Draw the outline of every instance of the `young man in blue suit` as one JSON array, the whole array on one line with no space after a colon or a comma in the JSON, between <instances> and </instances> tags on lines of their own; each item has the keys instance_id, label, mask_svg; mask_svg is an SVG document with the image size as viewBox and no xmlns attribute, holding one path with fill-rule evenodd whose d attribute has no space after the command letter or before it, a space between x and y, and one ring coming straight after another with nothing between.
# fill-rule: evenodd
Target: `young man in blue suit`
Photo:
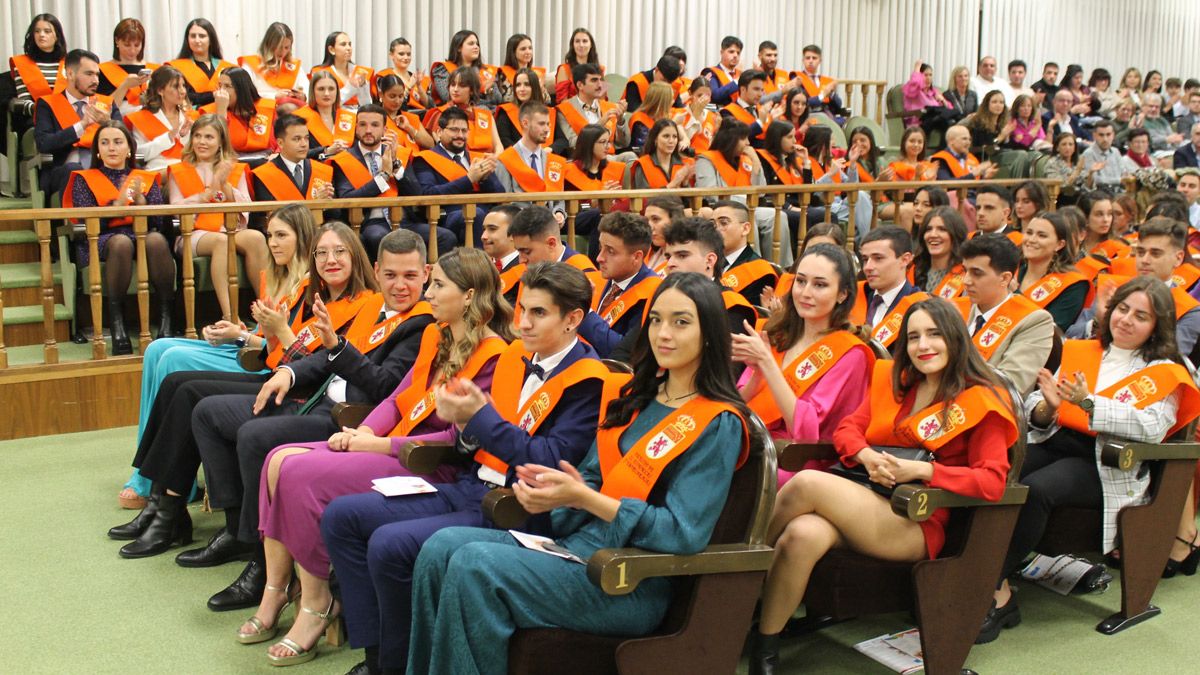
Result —
<instances>
[{"instance_id":1,"label":"young man in blue suit","mask_svg":"<svg viewBox=\"0 0 1200 675\"><path fill-rule=\"evenodd\" d=\"M651 247L652 232L645 218L635 213L614 212L604 215L600 223L600 248L597 259L601 274L606 280L599 305L585 317L580 327L580 333L596 350L603 357L607 358L613 350L630 331L640 328L643 311L653 295L660 280L643 262Z\"/></svg>"}]
</instances>

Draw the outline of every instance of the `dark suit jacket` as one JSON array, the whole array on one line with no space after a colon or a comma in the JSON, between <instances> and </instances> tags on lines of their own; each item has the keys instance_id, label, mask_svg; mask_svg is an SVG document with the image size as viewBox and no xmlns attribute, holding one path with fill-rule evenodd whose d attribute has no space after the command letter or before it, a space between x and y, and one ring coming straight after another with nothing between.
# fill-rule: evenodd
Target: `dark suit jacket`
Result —
<instances>
[{"instance_id":1,"label":"dark suit jacket","mask_svg":"<svg viewBox=\"0 0 1200 675\"><path fill-rule=\"evenodd\" d=\"M336 198L367 198L380 196L381 191L375 180L369 180L360 187L355 188L338 163L331 161L335 194ZM403 177L397 181L397 191L400 196L421 194L412 175L411 166L406 168ZM344 151L355 159L366 168L366 161L357 143Z\"/></svg>"},{"instance_id":2,"label":"dark suit jacket","mask_svg":"<svg viewBox=\"0 0 1200 675\"><path fill-rule=\"evenodd\" d=\"M602 357L607 357L617 346L628 333L640 327L644 302L638 302L610 327L596 311L589 312L584 318L579 327L579 335L588 341ZM648 277L654 276L653 271L643 265L627 286L627 290ZM610 280L605 286L602 297L608 293L614 282Z\"/></svg>"},{"instance_id":3,"label":"dark suit jacket","mask_svg":"<svg viewBox=\"0 0 1200 675\"><path fill-rule=\"evenodd\" d=\"M904 284L894 300L887 308L885 315L893 310L903 298L914 293L921 292L920 288L905 280ZM869 306L870 301L876 296L877 292L868 285L865 288L865 298ZM867 317L868 321L872 317Z\"/></svg>"},{"instance_id":4,"label":"dark suit jacket","mask_svg":"<svg viewBox=\"0 0 1200 675\"><path fill-rule=\"evenodd\" d=\"M761 292L768 286L774 286L777 281L776 275L769 275L743 288L737 289L747 300L752 305L757 306L761 304ZM736 266L762 258L749 244L742 252L732 265L722 269L722 273ZM720 262L724 262L723 256Z\"/></svg>"},{"instance_id":5,"label":"dark suit jacket","mask_svg":"<svg viewBox=\"0 0 1200 675\"><path fill-rule=\"evenodd\" d=\"M427 162L418 156L412 162L411 171L419 188L419 194L426 196L434 196L485 193L501 193L505 191L503 186L493 172L479 184L478 188L465 176L449 182ZM431 151L450 159L450 153L439 143ZM462 205L445 205L443 212L458 211L462 209Z\"/></svg>"},{"instance_id":6,"label":"dark suit jacket","mask_svg":"<svg viewBox=\"0 0 1200 675\"><path fill-rule=\"evenodd\" d=\"M384 400L396 389L415 361L425 327L434 320L427 314L412 317L401 323L383 344L364 355L348 342L338 355L331 362L328 351L322 350L288 365L295 377L292 391L313 393L330 375L338 375L347 381L346 398L347 402L376 404Z\"/></svg>"},{"instance_id":7,"label":"dark suit jacket","mask_svg":"<svg viewBox=\"0 0 1200 675\"><path fill-rule=\"evenodd\" d=\"M51 174L69 174L70 171L81 167L65 167L66 159L74 149L74 145L80 138L73 126L64 128L60 125L51 108L47 96L36 102L34 113L34 140L38 153L52 155L53 165L49 171L43 171L39 181L45 190L51 182ZM111 111L112 119L121 120L121 114L115 101ZM61 184L65 185L66 180L65 176L59 176ZM53 96L66 96L64 92ZM81 151L86 153L91 151L83 148Z\"/></svg>"},{"instance_id":8,"label":"dark suit jacket","mask_svg":"<svg viewBox=\"0 0 1200 675\"><path fill-rule=\"evenodd\" d=\"M251 173L252 179L252 196L254 201L276 201L275 197L255 174ZM311 167L312 160L306 158L300 162L305 176L304 187L301 191L304 194L308 194L308 190L313 178L313 173ZM269 161L276 166L286 175L291 176L291 172L287 168L282 158L278 155Z\"/></svg>"},{"instance_id":9,"label":"dark suit jacket","mask_svg":"<svg viewBox=\"0 0 1200 675\"><path fill-rule=\"evenodd\" d=\"M1200 168L1200 159L1198 159L1195 146L1190 142L1175 151L1173 158L1173 169L1190 168Z\"/></svg>"}]
</instances>

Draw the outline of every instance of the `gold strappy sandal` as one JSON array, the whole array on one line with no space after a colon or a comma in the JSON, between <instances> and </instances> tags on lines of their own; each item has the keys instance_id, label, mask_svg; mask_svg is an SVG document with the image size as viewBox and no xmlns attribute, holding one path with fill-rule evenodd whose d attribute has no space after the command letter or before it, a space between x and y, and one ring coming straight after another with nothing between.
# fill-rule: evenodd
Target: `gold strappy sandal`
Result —
<instances>
[{"instance_id":1,"label":"gold strappy sandal","mask_svg":"<svg viewBox=\"0 0 1200 675\"><path fill-rule=\"evenodd\" d=\"M294 585L294 581L283 588L269 585L264 586L267 591L285 592L287 598L285 602L278 610L273 623L270 627L265 626L257 616L252 616L248 621L255 629L251 632L243 632L239 630L235 639L242 644L256 644L267 641L275 637L278 633L280 619L285 610L291 605L295 598L291 591Z\"/></svg>"},{"instance_id":2,"label":"gold strappy sandal","mask_svg":"<svg viewBox=\"0 0 1200 675\"><path fill-rule=\"evenodd\" d=\"M322 613L299 604L299 610L317 617L325 623L324 631L327 644L333 647L339 647L342 643L343 630L340 613L334 614L335 601L331 598L329 607ZM321 640L320 635L310 648L305 649L289 638L285 637L275 644L281 645L292 651L293 655L280 657L268 653L269 663L273 666L290 666L308 662L314 659L317 654L317 643Z\"/></svg>"}]
</instances>

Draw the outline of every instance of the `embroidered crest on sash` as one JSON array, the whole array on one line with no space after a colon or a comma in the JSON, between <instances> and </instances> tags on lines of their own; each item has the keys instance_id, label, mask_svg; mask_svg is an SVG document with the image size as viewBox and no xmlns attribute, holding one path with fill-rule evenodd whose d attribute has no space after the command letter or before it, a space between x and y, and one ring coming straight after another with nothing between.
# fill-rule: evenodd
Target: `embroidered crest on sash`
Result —
<instances>
[{"instance_id":1,"label":"embroidered crest on sash","mask_svg":"<svg viewBox=\"0 0 1200 675\"><path fill-rule=\"evenodd\" d=\"M534 425L550 407L550 397L546 392L542 392L529 404L529 408L520 420L518 426L524 431L528 432Z\"/></svg>"},{"instance_id":2,"label":"embroidered crest on sash","mask_svg":"<svg viewBox=\"0 0 1200 675\"><path fill-rule=\"evenodd\" d=\"M547 172L547 177L549 181L553 183L557 183L561 178L561 172L555 169L548 169Z\"/></svg>"},{"instance_id":3,"label":"embroidered crest on sash","mask_svg":"<svg viewBox=\"0 0 1200 675\"><path fill-rule=\"evenodd\" d=\"M690 415L684 414L678 416L676 420L667 426L647 444L645 452L650 459L657 459L669 453L671 449L691 432L696 430L695 419Z\"/></svg>"},{"instance_id":4,"label":"embroidered crest on sash","mask_svg":"<svg viewBox=\"0 0 1200 675\"><path fill-rule=\"evenodd\" d=\"M1052 293L1062 287L1063 283L1061 279L1057 277L1052 277L1047 280L1032 290L1029 297L1036 302L1040 302Z\"/></svg>"},{"instance_id":5,"label":"embroidered crest on sash","mask_svg":"<svg viewBox=\"0 0 1200 675\"><path fill-rule=\"evenodd\" d=\"M920 421L917 426L917 434L922 440L927 441L937 438L944 434L949 433L966 422L966 413L958 403L951 403L949 407L945 412L944 419L940 411L931 414Z\"/></svg>"},{"instance_id":6,"label":"embroidered crest on sash","mask_svg":"<svg viewBox=\"0 0 1200 675\"><path fill-rule=\"evenodd\" d=\"M820 371L822 365L833 358L833 351L828 345L822 345L819 349L799 364L797 366L794 372L796 377L802 381L810 378Z\"/></svg>"},{"instance_id":7,"label":"embroidered crest on sash","mask_svg":"<svg viewBox=\"0 0 1200 675\"><path fill-rule=\"evenodd\" d=\"M1157 393L1157 388L1153 379L1147 376L1142 376L1115 392L1113 398L1119 402L1134 405Z\"/></svg>"},{"instance_id":8,"label":"embroidered crest on sash","mask_svg":"<svg viewBox=\"0 0 1200 675\"><path fill-rule=\"evenodd\" d=\"M1001 340L1003 336L1012 325L1012 320L1004 316L999 316L994 319L978 337L979 344L984 347L988 347Z\"/></svg>"},{"instance_id":9,"label":"embroidered crest on sash","mask_svg":"<svg viewBox=\"0 0 1200 675\"><path fill-rule=\"evenodd\" d=\"M348 118L339 118L337 125L338 129L343 132L347 132L351 130L351 120Z\"/></svg>"},{"instance_id":10,"label":"embroidered crest on sash","mask_svg":"<svg viewBox=\"0 0 1200 675\"><path fill-rule=\"evenodd\" d=\"M605 322L611 325L617 316L618 316L624 311L625 303L623 299L617 301L609 311L603 318Z\"/></svg>"},{"instance_id":11,"label":"embroidered crest on sash","mask_svg":"<svg viewBox=\"0 0 1200 675\"><path fill-rule=\"evenodd\" d=\"M409 416L410 421L415 421L419 419L429 405L433 403L434 392L430 390L413 408Z\"/></svg>"},{"instance_id":12,"label":"embroidered crest on sash","mask_svg":"<svg viewBox=\"0 0 1200 675\"><path fill-rule=\"evenodd\" d=\"M381 326L373 332L370 336L368 340L369 344L375 344L387 334L386 326Z\"/></svg>"},{"instance_id":13,"label":"embroidered crest on sash","mask_svg":"<svg viewBox=\"0 0 1200 675\"><path fill-rule=\"evenodd\" d=\"M254 115L251 121L251 128L255 135L262 135L267 133L267 116L261 113Z\"/></svg>"}]
</instances>

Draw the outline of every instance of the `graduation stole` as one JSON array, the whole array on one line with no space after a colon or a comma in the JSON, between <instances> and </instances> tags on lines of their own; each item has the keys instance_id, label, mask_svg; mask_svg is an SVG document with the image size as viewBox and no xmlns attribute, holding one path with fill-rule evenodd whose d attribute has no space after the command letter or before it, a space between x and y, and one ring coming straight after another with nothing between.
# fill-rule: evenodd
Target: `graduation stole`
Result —
<instances>
[{"instance_id":1,"label":"graduation stole","mask_svg":"<svg viewBox=\"0 0 1200 675\"><path fill-rule=\"evenodd\" d=\"M989 360L998 348L1010 334L1010 330L1039 308L1024 296L1014 294L997 308L991 317L970 340L985 361ZM956 298L954 302L965 322L969 320L972 304L968 298ZM967 325L968 331L972 330L973 326Z\"/></svg>"},{"instance_id":2,"label":"graduation stole","mask_svg":"<svg viewBox=\"0 0 1200 675\"><path fill-rule=\"evenodd\" d=\"M874 357L869 347L848 331L840 330L825 335L786 364L782 363L786 353L772 349L772 355L781 368L791 390L799 398L834 366L846 354L854 349L860 349L868 358L868 364L874 364ZM778 407L769 388L764 383L747 404L768 426L782 420L784 413Z\"/></svg>"},{"instance_id":3,"label":"graduation stole","mask_svg":"<svg viewBox=\"0 0 1200 675\"><path fill-rule=\"evenodd\" d=\"M762 258L758 258L737 265L724 272L720 280L720 284L735 291L748 286L765 277L775 275L774 269L769 262Z\"/></svg>"},{"instance_id":4,"label":"graduation stole","mask_svg":"<svg viewBox=\"0 0 1200 675\"><path fill-rule=\"evenodd\" d=\"M876 326L872 327L872 337L878 341L886 348L890 348L898 336L903 318L909 307L915 303L931 297L923 292L916 292L900 299L892 310L884 315L882 319Z\"/></svg>"},{"instance_id":5,"label":"graduation stole","mask_svg":"<svg viewBox=\"0 0 1200 675\"><path fill-rule=\"evenodd\" d=\"M59 92L45 97L53 115L61 128L66 130L82 120L76 110L68 100L65 93ZM96 132L99 127L99 123L92 123L86 127L82 136L74 143L74 147L83 148L91 148ZM111 112L113 105L111 96L94 95L86 99L100 111Z\"/></svg>"},{"instance_id":6,"label":"graduation stole","mask_svg":"<svg viewBox=\"0 0 1200 675\"><path fill-rule=\"evenodd\" d=\"M448 183L468 175L467 169L457 162L432 150L424 150L419 152L414 156L423 160L440 176ZM479 153L467 151L463 154L467 154L472 161L483 156Z\"/></svg>"},{"instance_id":7,"label":"graduation stole","mask_svg":"<svg viewBox=\"0 0 1200 675\"><path fill-rule=\"evenodd\" d=\"M629 426L598 429L596 443L602 478L600 493L615 499L630 498L645 501L667 466L690 447L716 417L723 412L739 413L732 405L696 397L669 413L656 425L635 442L623 457L618 444L621 435ZM748 444L743 427L743 439L737 464L740 468L748 455ZM629 424L638 417L636 412Z\"/></svg>"},{"instance_id":8,"label":"graduation stole","mask_svg":"<svg viewBox=\"0 0 1200 675\"><path fill-rule=\"evenodd\" d=\"M218 86L219 75L224 70L234 66L234 64L221 60L214 69L211 77L206 75L202 69L198 66L192 58L179 58L167 63L180 71L184 78L194 91L199 93L214 92Z\"/></svg>"},{"instance_id":9,"label":"graduation stole","mask_svg":"<svg viewBox=\"0 0 1200 675\"><path fill-rule=\"evenodd\" d=\"M392 437L405 437L435 411L435 389L438 382L430 382L432 365L442 338L442 328L436 323L430 323L423 333L418 356L410 373L411 379L408 387L396 395L395 403L401 415L400 422L387 434ZM503 352L507 345L501 337L490 337L482 340L455 377L473 379L486 364Z\"/></svg>"},{"instance_id":10,"label":"graduation stole","mask_svg":"<svg viewBox=\"0 0 1200 675\"><path fill-rule=\"evenodd\" d=\"M313 68L312 72L323 70L327 71L333 74L334 78L337 83L339 90L345 87L347 82L332 65L323 65ZM353 69L349 72L351 77L357 74L361 74L369 84L372 80L374 72L370 67L359 65L354 65ZM354 97L342 103L342 105L355 106L359 105L359 100L356 94ZM311 81L312 73L310 72L309 77Z\"/></svg>"},{"instance_id":11,"label":"graduation stole","mask_svg":"<svg viewBox=\"0 0 1200 675\"><path fill-rule=\"evenodd\" d=\"M727 187L750 186L754 166L746 159L741 157L737 168L732 167L719 152L708 150L696 154L709 159Z\"/></svg>"},{"instance_id":12,"label":"graduation stole","mask_svg":"<svg viewBox=\"0 0 1200 675\"><path fill-rule=\"evenodd\" d=\"M109 61L100 64L99 69L115 88L120 86L130 75L122 66L114 61ZM133 85L127 91L125 101L131 105L140 105L141 95L146 85ZM147 62L141 67L152 71L158 68L158 64Z\"/></svg>"},{"instance_id":13,"label":"graduation stole","mask_svg":"<svg viewBox=\"0 0 1200 675\"><path fill-rule=\"evenodd\" d=\"M935 289L931 295L949 300L960 296L964 290L964 279L965 269L963 265L959 264L949 270Z\"/></svg>"},{"instance_id":14,"label":"graduation stole","mask_svg":"<svg viewBox=\"0 0 1200 675\"><path fill-rule=\"evenodd\" d=\"M312 194L319 182L332 183L332 169L330 165L314 161L309 161L310 177L306 193L302 194L292 178L272 162L267 162L259 166L252 171L262 182L276 201L299 201L312 198Z\"/></svg>"},{"instance_id":15,"label":"graduation stole","mask_svg":"<svg viewBox=\"0 0 1200 675\"><path fill-rule=\"evenodd\" d=\"M168 166L168 176L178 187L185 198L201 193L206 189L206 185L193 165L184 161ZM195 216L194 227L200 230L215 232L224 231L225 214L215 213L206 213ZM230 184L237 186L239 176L245 178L248 174L248 166L241 163L235 163L229 175Z\"/></svg>"},{"instance_id":16,"label":"graduation stole","mask_svg":"<svg viewBox=\"0 0 1200 675\"><path fill-rule=\"evenodd\" d=\"M248 120L243 120L231 111L227 111L225 118L228 127L231 145L239 152L252 152L264 150L269 146L275 115L275 100L263 97L254 103L255 111ZM206 113L216 114L216 103L203 106L201 110Z\"/></svg>"},{"instance_id":17,"label":"graduation stole","mask_svg":"<svg viewBox=\"0 0 1200 675\"><path fill-rule=\"evenodd\" d=\"M716 131L719 126L720 116L714 112L706 110L701 125L699 132L693 135L691 141L691 146L696 153L707 151L710 147L712 139L715 135ZM689 118L693 118L689 108Z\"/></svg>"},{"instance_id":18,"label":"graduation stole","mask_svg":"<svg viewBox=\"0 0 1200 675\"><path fill-rule=\"evenodd\" d=\"M1181 393L1176 422L1166 435L1170 436L1187 425L1200 414L1200 393L1185 367L1175 363L1160 363L1140 370L1095 393L1097 397L1110 399L1142 409L1165 399L1177 391ZM1064 342L1060 373L1082 372L1090 390L1095 388L1104 350L1098 340L1068 340ZM1090 428L1090 419L1086 412L1076 404L1064 400L1058 410L1058 421L1061 426L1095 437L1098 433Z\"/></svg>"},{"instance_id":19,"label":"graduation stole","mask_svg":"<svg viewBox=\"0 0 1200 675\"><path fill-rule=\"evenodd\" d=\"M131 169L119 188L99 169L87 169L72 172L63 195L63 208L74 208L72 193L75 180L81 177L86 183L94 196L98 206L107 206L129 191L135 178L141 178L141 192L147 196L159 180L159 173L136 169ZM111 228L128 225L133 222L132 217L125 216L109 219L107 225Z\"/></svg>"},{"instance_id":20,"label":"graduation stole","mask_svg":"<svg viewBox=\"0 0 1200 675\"><path fill-rule=\"evenodd\" d=\"M649 187L653 189L662 189L667 187L669 180L664 171L659 167L655 163L651 154L645 154L638 158L636 164L641 167L644 176ZM682 164L673 164L671 167L671 178L673 179L677 173L685 167L695 162L690 158L684 158Z\"/></svg>"},{"instance_id":21,"label":"graduation stole","mask_svg":"<svg viewBox=\"0 0 1200 675\"><path fill-rule=\"evenodd\" d=\"M521 277L527 269L527 265L522 263L517 263L511 267L500 272L500 294L506 294L519 283Z\"/></svg>"},{"instance_id":22,"label":"graduation stole","mask_svg":"<svg viewBox=\"0 0 1200 675\"><path fill-rule=\"evenodd\" d=\"M762 160L766 162L771 167L782 184L789 185L803 184L803 177L801 168L793 163L786 167L779 162L773 155L764 149L760 148L756 150Z\"/></svg>"},{"instance_id":23,"label":"graduation stole","mask_svg":"<svg viewBox=\"0 0 1200 675\"><path fill-rule=\"evenodd\" d=\"M956 158L947 150L943 150L932 155L931 159L940 159L944 161L955 179L960 179L970 174L970 170L979 165L979 160L972 154L968 152L964 160L960 164L960 160Z\"/></svg>"},{"instance_id":24,"label":"graduation stole","mask_svg":"<svg viewBox=\"0 0 1200 675\"><path fill-rule=\"evenodd\" d=\"M892 360L875 361L870 389L871 420L864 436L871 445L902 447L921 447L935 452L950 441L979 424L987 415L994 414L1006 421L1005 443L1011 446L1019 434L1015 417L1000 394L986 386L976 385L968 388L948 403L938 401L919 411L911 411L907 417L900 416L901 401L894 400L892 390Z\"/></svg>"},{"instance_id":25,"label":"graduation stole","mask_svg":"<svg viewBox=\"0 0 1200 675\"><path fill-rule=\"evenodd\" d=\"M648 308L650 300L663 279L656 276L649 276L625 289L612 304L609 310L602 318L609 326L613 326L624 317L627 313L638 305L644 303L644 307Z\"/></svg>"},{"instance_id":26,"label":"graduation stole","mask_svg":"<svg viewBox=\"0 0 1200 675\"><path fill-rule=\"evenodd\" d=\"M589 123L581 110L575 106L574 101L576 96L556 106L576 134ZM617 117L609 118L607 113L616 108L616 104L603 100L595 100L599 115L599 123L607 128L610 133L610 138L615 139L617 132ZM610 140L608 153L612 155L615 151L614 140Z\"/></svg>"},{"instance_id":27,"label":"graduation stole","mask_svg":"<svg viewBox=\"0 0 1200 675\"><path fill-rule=\"evenodd\" d=\"M387 309L382 294L375 294L355 317L345 334L346 341L351 344L362 354L368 354L375 348L384 343L398 327L410 318L432 314L431 308L426 301L418 301L407 313L397 313L390 318L379 319L380 315Z\"/></svg>"},{"instance_id":28,"label":"graduation stole","mask_svg":"<svg viewBox=\"0 0 1200 675\"><path fill-rule=\"evenodd\" d=\"M170 131L167 125L162 122L155 113L143 108L122 117L127 125L131 125L147 139L152 140ZM172 147L162 153L163 157L178 159L182 158L183 145L177 137ZM198 111L190 110L185 113L186 118L195 121L198 117Z\"/></svg>"},{"instance_id":29,"label":"graduation stole","mask_svg":"<svg viewBox=\"0 0 1200 675\"><path fill-rule=\"evenodd\" d=\"M1110 264L1097 259L1089 255L1076 262L1075 268L1086 280L1090 282L1096 279L1098 274L1110 268Z\"/></svg>"},{"instance_id":30,"label":"graduation stole","mask_svg":"<svg viewBox=\"0 0 1200 675\"><path fill-rule=\"evenodd\" d=\"M1040 307L1044 309L1067 288L1075 283L1086 280L1084 276L1078 272L1070 271L1065 273L1055 273L1046 275L1024 295Z\"/></svg>"},{"instance_id":31,"label":"graduation stole","mask_svg":"<svg viewBox=\"0 0 1200 675\"><path fill-rule=\"evenodd\" d=\"M256 54L239 57L238 64L253 70L266 82L275 88L281 90L294 89L300 70L301 62L297 59L290 59L284 63L276 70L266 70L263 66L262 57Z\"/></svg>"},{"instance_id":32,"label":"graduation stole","mask_svg":"<svg viewBox=\"0 0 1200 675\"><path fill-rule=\"evenodd\" d=\"M607 160L600 178L592 179L580 168L577 162L571 161L566 165L564 175L564 182L567 186L580 191L601 191L606 190L605 183L612 182L621 183L625 172L626 164L622 162Z\"/></svg>"},{"instance_id":33,"label":"graduation stole","mask_svg":"<svg viewBox=\"0 0 1200 675\"><path fill-rule=\"evenodd\" d=\"M334 128L330 129L325 123L319 112L309 106L304 106L294 111L294 114L305 120L309 132L321 147L327 147L337 140L341 140L348 146L354 143L356 112L347 108L340 107L335 111L334 120Z\"/></svg>"},{"instance_id":34,"label":"graduation stole","mask_svg":"<svg viewBox=\"0 0 1200 675\"><path fill-rule=\"evenodd\" d=\"M1200 303L1188 294L1186 287L1176 284L1169 289L1174 299L1175 311L1175 319L1179 319L1190 310L1200 305ZM1105 284L1111 284L1116 288L1131 280L1133 276L1106 274L1099 274L1096 280L1096 289Z\"/></svg>"},{"instance_id":35,"label":"graduation stole","mask_svg":"<svg viewBox=\"0 0 1200 675\"><path fill-rule=\"evenodd\" d=\"M524 135L524 129L519 119L519 107L516 103L508 102L497 107L497 110L503 112L507 117L515 130ZM552 131L547 135L547 139L541 146L545 148L550 148L554 140L554 135L553 131L556 127L556 121L557 107L548 107L549 119L549 127Z\"/></svg>"},{"instance_id":36,"label":"graduation stole","mask_svg":"<svg viewBox=\"0 0 1200 675\"><path fill-rule=\"evenodd\" d=\"M36 102L42 98L51 94L66 91L66 80L63 60L59 61L55 85L53 89L35 61L27 55L21 54L10 57L10 69L18 71L32 100Z\"/></svg>"},{"instance_id":37,"label":"graduation stole","mask_svg":"<svg viewBox=\"0 0 1200 675\"><path fill-rule=\"evenodd\" d=\"M1109 239L1102 241L1090 250L1088 254L1097 254L1102 255L1110 260L1128 255L1131 250L1130 245L1125 242L1118 239Z\"/></svg>"},{"instance_id":38,"label":"graduation stole","mask_svg":"<svg viewBox=\"0 0 1200 675\"><path fill-rule=\"evenodd\" d=\"M351 298L342 297L325 304L334 331L338 331L364 308L375 294L369 291L364 291ZM315 328L317 318L313 315L305 319L303 310L297 312L291 327L296 340L311 352L321 343L321 339ZM275 345L268 354L266 365L273 370L279 365L285 350L281 343Z\"/></svg>"},{"instance_id":39,"label":"graduation stole","mask_svg":"<svg viewBox=\"0 0 1200 675\"><path fill-rule=\"evenodd\" d=\"M333 156L329 159L342 169L343 173L355 190L374 180L374 176L362 160L345 150ZM387 190L380 193L377 197L390 197L397 196L398 192L395 186L395 181L390 172L390 167L379 167L388 173L387 182L389 186ZM397 148L398 152L403 148Z\"/></svg>"},{"instance_id":40,"label":"graduation stole","mask_svg":"<svg viewBox=\"0 0 1200 675\"><path fill-rule=\"evenodd\" d=\"M596 379L604 382L603 389L611 397L630 379L631 375L611 372L596 358L582 358L543 382L522 405L518 405L526 377L524 359L532 359L534 355L524 349L522 341L514 340L498 358L493 379L492 402L498 414L505 420L517 426L532 437L570 388L584 381ZM510 468L509 464L482 448L474 454L473 460L506 476Z\"/></svg>"},{"instance_id":41,"label":"graduation stole","mask_svg":"<svg viewBox=\"0 0 1200 675\"><path fill-rule=\"evenodd\" d=\"M560 156L552 153L545 153L545 180L527 165L513 145L496 157L505 167L524 192L557 192L563 190L563 182L566 160Z\"/></svg>"}]
</instances>

